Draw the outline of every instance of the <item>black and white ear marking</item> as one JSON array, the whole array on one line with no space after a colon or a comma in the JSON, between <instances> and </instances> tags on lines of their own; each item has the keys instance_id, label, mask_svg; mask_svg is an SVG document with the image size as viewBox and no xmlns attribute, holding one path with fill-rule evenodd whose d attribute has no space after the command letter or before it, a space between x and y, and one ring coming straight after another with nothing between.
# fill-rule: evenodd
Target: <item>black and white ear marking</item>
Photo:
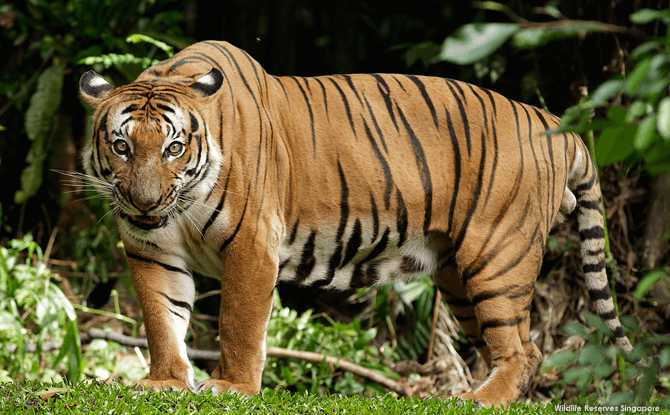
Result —
<instances>
[{"instance_id":1,"label":"black and white ear marking","mask_svg":"<svg viewBox=\"0 0 670 415\"><path fill-rule=\"evenodd\" d=\"M99 102L109 94L115 87L108 82L100 75L94 71L90 70L83 74L80 80L80 90L84 99L95 108Z\"/></svg>"},{"instance_id":2,"label":"black and white ear marking","mask_svg":"<svg viewBox=\"0 0 670 415\"><path fill-rule=\"evenodd\" d=\"M206 96L210 96L217 92L220 88L223 82L223 74L217 68L213 68L210 72L200 78L195 82L188 86Z\"/></svg>"}]
</instances>

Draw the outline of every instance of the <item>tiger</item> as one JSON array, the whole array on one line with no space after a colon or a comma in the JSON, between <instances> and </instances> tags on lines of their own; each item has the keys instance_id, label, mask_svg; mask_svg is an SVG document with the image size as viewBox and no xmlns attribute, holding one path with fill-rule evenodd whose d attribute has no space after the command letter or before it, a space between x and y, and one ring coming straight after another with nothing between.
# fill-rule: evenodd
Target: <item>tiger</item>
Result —
<instances>
[{"instance_id":1,"label":"tiger","mask_svg":"<svg viewBox=\"0 0 670 415\"><path fill-rule=\"evenodd\" d=\"M508 405L524 395L544 358L530 336L530 307L549 232L560 217L576 209L585 282L596 311L613 332L616 345L629 353L632 346L619 321L606 276L602 199L597 173L587 147L577 134L552 132L561 120L550 113L465 82L437 77L376 73L307 77L270 75L246 52L224 41L202 41L143 71L132 84L116 88L93 70L80 78L81 96L95 109L91 138L82 152L82 167L94 186L110 199L144 319L151 360L150 373L136 387L253 395L259 392L266 353L266 332L273 305L273 291L279 280L337 290L377 286L429 274L464 331L489 368L489 375L474 390L458 396L483 406ZM196 384L184 340L195 300L194 272L221 280L219 327L221 358L210 379Z\"/></svg>"}]
</instances>

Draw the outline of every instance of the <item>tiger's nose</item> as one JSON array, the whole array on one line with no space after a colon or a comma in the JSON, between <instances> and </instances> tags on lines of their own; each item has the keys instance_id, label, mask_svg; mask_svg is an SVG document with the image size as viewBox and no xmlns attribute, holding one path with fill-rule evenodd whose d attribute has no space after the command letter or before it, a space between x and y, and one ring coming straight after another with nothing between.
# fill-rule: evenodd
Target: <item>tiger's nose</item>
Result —
<instances>
[{"instance_id":1,"label":"tiger's nose","mask_svg":"<svg viewBox=\"0 0 670 415\"><path fill-rule=\"evenodd\" d=\"M130 193L130 201L133 206L145 214L157 208L161 205L163 198L156 192L144 191L140 189L133 189Z\"/></svg>"}]
</instances>

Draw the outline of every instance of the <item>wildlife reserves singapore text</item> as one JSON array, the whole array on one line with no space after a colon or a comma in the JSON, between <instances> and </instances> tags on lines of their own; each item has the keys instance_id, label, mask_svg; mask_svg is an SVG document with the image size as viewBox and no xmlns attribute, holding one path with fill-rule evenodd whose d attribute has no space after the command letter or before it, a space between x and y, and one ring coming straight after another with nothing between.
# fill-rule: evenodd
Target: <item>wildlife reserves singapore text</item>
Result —
<instances>
[{"instance_id":1,"label":"wildlife reserves singapore text","mask_svg":"<svg viewBox=\"0 0 670 415\"><path fill-rule=\"evenodd\" d=\"M555 405L555 410L559 412L591 412L595 413L610 412L634 413L647 414L654 414L659 413L660 409L658 406L632 406L628 405L610 406L573 405Z\"/></svg>"}]
</instances>

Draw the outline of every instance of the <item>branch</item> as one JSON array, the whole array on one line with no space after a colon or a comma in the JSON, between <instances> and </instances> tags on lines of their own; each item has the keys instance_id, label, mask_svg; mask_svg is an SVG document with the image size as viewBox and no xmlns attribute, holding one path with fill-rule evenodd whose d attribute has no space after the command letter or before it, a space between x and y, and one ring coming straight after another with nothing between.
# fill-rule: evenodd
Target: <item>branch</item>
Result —
<instances>
[{"instance_id":1,"label":"branch","mask_svg":"<svg viewBox=\"0 0 670 415\"><path fill-rule=\"evenodd\" d=\"M494 1L476 1L472 3L473 8L484 10L490 10L504 13L512 21L526 28L532 28L549 29L578 24L589 25L592 27L597 27L605 32L626 33L637 36L644 36L644 32L638 29L621 26L595 21L574 20L563 18L557 21L543 22L536 22L530 21L519 16L508 6ZM538 8L545 10L545 8Z\"/></svg>"},{"instance_id":2,"label":"branch","mask_svg":"<svg viewBox=\"0 0 670 415\"><path fill-rule=\"evenodd\" d=\"M267 357L284 358L293 358L318 364L325 361L335 367L348 371L377 383L397 393L401 396L409 396L408 392L400 383L372 370L339 358L318 353L292 350L278 347L269 347L266 353ZM86 332L80 333L81 342L89 342L93 339L102 339L115 342L130 347L148 348L147 338L138 338L110 332L97 328L91 328ZM219 361L221 357L220 351L203 350L187 348L188 358L194 360L210 360ZM57 341L43 343L42 351L50 351L62 347L62 342ZM33 344L29 344L26 350L28 352L34 352L37 347ZM7 346L13 351L16 349L16 345L11 344Z\"/></svg>"},{"instance_id":3,"label":"branch","mask_svg":"<svg viewBox=\"0 0 670 415\"><path fill-rule=\"evenodd\" d=\"M146 338L138 338L116 333L110 332L97 328L90 328L85 334L91 339L102 339L115 342L126 346L133 347L148 348L148 343ZM187 355L190 360L210 360L219 361L221 357L220 352L216 351L203 350L187 348Z\"/></svg>"},{"instance_id":4,"label":"branch","mask_svg":"<svg viewBox=\"0 0 670 415\"><path fill-rule=\"evenodd\" d=\"M397 393L401 396L408 396L408 393L401 384L389 378L374 371L342 359L317 353L293 350L277 347L270 347L267 351L267 357L288 358L293 358L307 361L318 364L325 360L325 361L334 366L353 373L360 376L367 378Z\"/></svg>"}]
</instances>

